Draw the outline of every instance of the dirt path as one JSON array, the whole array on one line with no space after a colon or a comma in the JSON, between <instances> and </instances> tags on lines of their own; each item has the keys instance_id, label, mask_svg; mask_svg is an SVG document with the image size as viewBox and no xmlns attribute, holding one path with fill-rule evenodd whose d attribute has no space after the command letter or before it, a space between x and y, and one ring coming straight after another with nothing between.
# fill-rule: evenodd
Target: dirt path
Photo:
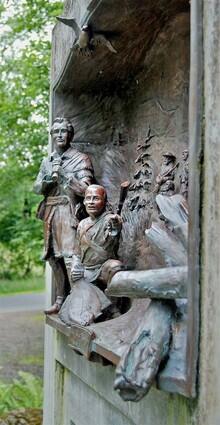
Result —
<instances>
[{"instance_id":1,"label":"dirt path","mask_svg":"<svg viewBox=\"0 0 220 425\"><path fill-rule=\"evenodd\" d=\"M19 311L17 312L0 312L0 379L7 381L17 377L17 372L21 370L26 371L38 376L43 376L43 345L44 323L44 316L42 311L24 312Z\"/></svg>"}]
</instances>

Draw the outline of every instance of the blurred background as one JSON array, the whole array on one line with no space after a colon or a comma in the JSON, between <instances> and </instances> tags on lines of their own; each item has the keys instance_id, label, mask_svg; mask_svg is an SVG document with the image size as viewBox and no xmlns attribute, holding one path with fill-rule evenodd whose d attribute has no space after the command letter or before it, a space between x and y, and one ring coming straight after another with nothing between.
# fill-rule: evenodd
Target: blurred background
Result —
<instances>
[{"instance_id":1,"label":"blurred background","mask_svg":"<svg viewBox=\"0 0 220 425\"><path fill-rule=\"evenodd\" d=\"M32 191L33 183L36 177L40 163L47 150L50 67L51 31L55 23L55 16L62 12L62 2L47 0L2 0L0 4L0 73L1 77L0 86L0 322L0 424L41 423L43 360L43 324L44 318L42 312L44 305L44 265L41 259L43 244L42 223L34 217L40 200Z\"/></svg>"}]
</instances>

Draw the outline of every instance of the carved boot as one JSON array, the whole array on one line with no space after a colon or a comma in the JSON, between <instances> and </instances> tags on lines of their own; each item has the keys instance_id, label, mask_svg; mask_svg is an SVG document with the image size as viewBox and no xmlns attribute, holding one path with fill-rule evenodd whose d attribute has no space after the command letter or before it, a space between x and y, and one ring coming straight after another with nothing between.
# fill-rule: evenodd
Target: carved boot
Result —
<instances>
[{"instance_id":1,"label":"carved boot","mask_svg":"<svg viewBox=\"0 0 220 425\"><path fill-rule=\"evenodd\" d=\"M63 297L59 296L57 296L55 303L49 308L45 310L44 309L44 313L50 315L54 314L58 314L63 303L64 299Z\"/></svg>"}]
</instances>

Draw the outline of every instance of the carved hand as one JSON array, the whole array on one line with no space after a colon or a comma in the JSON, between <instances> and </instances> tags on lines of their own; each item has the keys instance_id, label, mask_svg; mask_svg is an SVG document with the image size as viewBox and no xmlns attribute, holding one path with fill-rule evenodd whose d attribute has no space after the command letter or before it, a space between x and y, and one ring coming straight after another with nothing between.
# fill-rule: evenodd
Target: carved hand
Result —
<instances>
[{"instance_id":1,"label":"carved hand","mask_svg":"<svg viewBox=\"0 0 220 425\"><path fill-rule=\"evenodd\" d=\"M54 182L57 182L60 174L61 169L60 164L61 166L61 160L59 159L55 159L54 161L53 159L52 166L52 172L51 177Z\"/></svg>"},{"instance_id":2,"label":"carved hand","mask_svg":"<svg viewBox=\"0 0 220 425\"><path fill-rule=\"evenodd\" d=\"M45 194L49 192L51 188L53 188L56 183L52 178L52 175L50 174L48 174L44 176L42 182L39 186L40 186L40 190L38 189L37 193L41 193ZM35 188L37 188L37 184L36 183Z\"/></svg>"},{"instance_id":3,"label":"carved hand","mask_svg":"<svg viewBox=\"0 0 220 425\"><path fill-rule=\"evenodd\" d=\"M71 270L71 278L73 282L78 280L82 278L84 275L84 271L83 266L78 255L74 255L73 258L73 262Z\"/></svg>"},{"instance_id":4,"label":"carved hand","mask_svg":"<svg viewBox=\"0 0 220 425\"><path fill-rule=\"evenodd\" d=\"M72 269L71 272L71 278L73 282L74 282L84 277L84 273L83 269L79 269L76 267Z\"/></svg>"},{"instance_id":5,"label":"carved hand","mask_svg":"<svg viewBox=\"0 0 220 425\"><path fill-rule=\"evenodd\" d=\"M156 182L158 185L162 185L161 184L163 180L161 176L162 175L158 175L156 178Z\"/></svg>"},{"instance_id":6,"label":"carved hand","mask_svg":"<svg viewBox=\"0 0 220 425\"><path fill-rule=\"evenodd\" d=\"M112 236L116 236L121 230L122 224L122 220L120 216L116 214L115 215L111 215L109 219L107 227L108 231L108 234Z\"/></svg>"}]
</instances>

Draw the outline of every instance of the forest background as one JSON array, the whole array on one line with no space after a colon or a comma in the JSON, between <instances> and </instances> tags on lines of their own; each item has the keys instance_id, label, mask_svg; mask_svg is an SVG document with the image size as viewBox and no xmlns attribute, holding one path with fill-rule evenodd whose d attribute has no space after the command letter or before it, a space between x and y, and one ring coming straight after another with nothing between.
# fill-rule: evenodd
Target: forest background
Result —
<instances>
[{"instance_id":1,"label":"forest background","mask_svg":"<svg viewBox=\"0 0 220 425\"><path fill-rule=\"evenodd\" d=\"M39 169L40 162L47 151L50 66L51 44L51 31L56 21L55 16L60 14L62 10L62 2L50 0L3 0L0 5L0 73L1 77L0 86L0 293L37 289L43 288L43 263L41 259L43 245L42 228L42 222L36 219L36 211L40 198L33 193L33 184Z\"/></svg>"}]
</instances>

